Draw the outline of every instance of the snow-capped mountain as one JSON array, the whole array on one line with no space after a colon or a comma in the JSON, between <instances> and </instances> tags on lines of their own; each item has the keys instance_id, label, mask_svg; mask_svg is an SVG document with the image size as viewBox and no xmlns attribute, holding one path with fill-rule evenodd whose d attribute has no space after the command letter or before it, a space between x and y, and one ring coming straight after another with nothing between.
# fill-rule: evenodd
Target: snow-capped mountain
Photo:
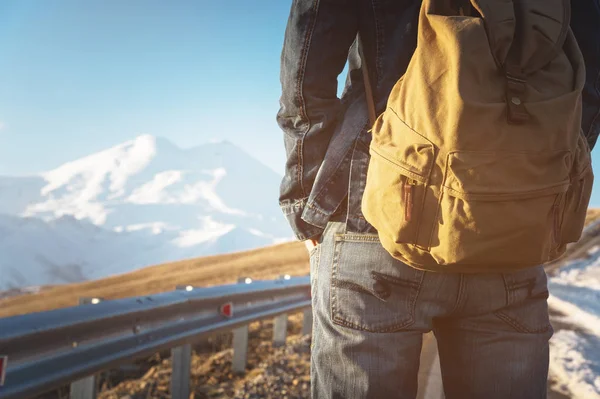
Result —
<instances>
[{"instance_id":1,"label":"snow-capped mountain","mask_svg":"<svg viewBox=\"0 0 600 399\"><path fill-rule=\"evenodd\" d=\"M144 135L133 140L61 166L38 176L20 177L0 177L0 290L22 286L64 283L102 277L158 263L197 256L235 251L267 245L291 238L291 232L278 207L277 199L280 176L229 142L210 143L190 149L181 149L165 139Z\"/></svg>"}]
</instances>

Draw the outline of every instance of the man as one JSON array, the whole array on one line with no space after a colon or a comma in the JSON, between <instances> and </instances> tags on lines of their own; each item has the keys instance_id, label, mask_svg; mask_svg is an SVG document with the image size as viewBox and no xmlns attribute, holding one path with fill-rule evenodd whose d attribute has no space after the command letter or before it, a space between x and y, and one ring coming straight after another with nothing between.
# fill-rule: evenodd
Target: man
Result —
<instances>
[{"instance_id":1,"label":"man","mask_svg":"<svg viewBox=\"0 0 600 399\"><path fill-rule=\"evenodd\" d=\"M364 218L360 207L369 161L369 117L356 37L360 35L374 93L377 113L383 112L391 88L404 73L416 45L416 31L420 0L294 0L285 34L281 70L282 94L278 122L283 131L287 156L286 171L281 187L280 204L297 238L306 241L309 248L314 319L311 380L313 398L414 398L417 390L417 376L423 332L433 331L437 337L446 398L540 398L546 395L549 340L553 332L548 316L546 275L542 266L515 272L479 274L437 273L414 269L391 257L381 245L375 230ZM583 129L591 149L600 131L600 4L593 0L573 1L571 25L586 60L587 80L584 92ZM337 99L337 78L348 61L349 73L341 99Z\"/></svg>"}]
</instances>

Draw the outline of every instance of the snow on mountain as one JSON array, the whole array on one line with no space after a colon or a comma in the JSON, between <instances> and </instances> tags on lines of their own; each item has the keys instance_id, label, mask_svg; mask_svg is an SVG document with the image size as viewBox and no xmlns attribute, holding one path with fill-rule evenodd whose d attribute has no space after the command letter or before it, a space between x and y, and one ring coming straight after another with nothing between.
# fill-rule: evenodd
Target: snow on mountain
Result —
<instances>
[{"instance_id":1,"label":"snow on mountain","mask_svg":"<svg viewBox=\"0 0 600 399\"><path fill-rule=\"evenodd\" d=\"M0 290L19 286L65 283L126 272L143 266L190 257L248 249L290 239L292 234L277 204L280 176L229 142L215 142L189 149L181 149L165 139L144 135L117 146L66 164L38 176L0 178Z\"/></svg>"}]
</instances>

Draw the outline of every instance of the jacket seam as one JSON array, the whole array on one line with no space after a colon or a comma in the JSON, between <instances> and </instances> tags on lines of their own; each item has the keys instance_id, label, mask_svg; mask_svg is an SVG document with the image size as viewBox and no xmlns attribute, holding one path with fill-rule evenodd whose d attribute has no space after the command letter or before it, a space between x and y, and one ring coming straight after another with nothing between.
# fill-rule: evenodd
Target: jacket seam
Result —
<instances>
[{"instance_id":1,"label":"jacket seam","mask_svg":"<svg viewBox=\"0 0 600 399\"><path fill-rule=\"evenodd\" d=\"M306 207L312 210L313 210L321 215L326 217L330 216L328 213L318 207L316 204L308 202L306 205Z\"/></svg>"},{"instance_id":2,"label":"jacket seam","mask_svg":"<svg viewBox=\"0 0 600 399\"><path fill-rule=\"evenodd\" d=\"M304 140L306 135L310 129L311 123L306 111L306 103L304 98L303 87L306 67L309 49L318 15L319 0L314 0L313 3L312 11L314 15L312 23L305 37L301 57L299 75L296 84L296 97L300 104L300 112L302 116L307 122L307 126L300 139L297 148L298 163L297 164L297 178L301 188L302 196L306 197L306 192L303 181L303 154Z\"/></svg>"},{"instance_id":3,"label":"jacket seam","mask_svg":"<svg viewBox=\"0 0 600 399\"><path fill-rule=\"evenodd\" d=\"M352 149L354 147L350 147L346 152L343 157L341 157L339 162L336 166L334 170L337 172L343 163L347 161L347 158L349 153ZM328 189L329 183L330 185L330 180L328 180L324 186L319 190L319 192L314 195L315 200L319 198L322 194L324 190ZM335 176L335 175L336 174L332 175Z\"/></svg>"},{"instance_id":4,"label":"jacket seam","mask_svg":"<svg viewBox=\"0 0 600 399\"><path fill-rule=\"evenodd\" d=\"M380 22L378 16L377 9L376 11L376 6L378 3L376 0L372 2L373 14L374 21L376 34L375 43L375 71L377 76L375 78L375 87L377 88L379 85L379 77L382 76L381 67L381 63L379 55L381 54L380 41L380 37L382 37L381 32Z\"/></svg>"},{"instance_id":5,"label":"jacket seam","mask_svg":"<svg viewBox=\"0 0 600 399\"><path fill-rule=\"evenodd\" d=\"M302 208L306 207L308 198L302 198L286 204L280 204L280 206L284 213L284 215L291 215L297 213L302 210Z\"/></svg>"}]
</instances>

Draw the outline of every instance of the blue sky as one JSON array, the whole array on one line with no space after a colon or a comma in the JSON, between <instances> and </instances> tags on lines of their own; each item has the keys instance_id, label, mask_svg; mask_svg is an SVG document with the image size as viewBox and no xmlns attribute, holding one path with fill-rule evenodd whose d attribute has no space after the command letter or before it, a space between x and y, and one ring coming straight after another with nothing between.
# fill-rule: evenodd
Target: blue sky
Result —
<instances>
[{"instance_id":1,"label":"blue sky","mask_svg":"<svg viewBox=\"0 0 600 399\"><path fill-rule=\"evenodd\" d=\"M0 124L0 174L22 174L43 171L74 159L120 143L141 134L164 136L185 148L215 139L227 139L239 145L274 169L282 171L285 160L281 133L275 121L280 92L279 61L290 1L205 1L106 0L98 1L64 0L1 0L0 5Z\"/></svg>"},{"instance_id":2,"label":"blue sky","mask_svg":"<svg viewBox=\"0 0 600 399\"><path fill-rule=\"evenodd\" d=\"M282 173L284 161L282 134L275 121L280 92L279 59L291 0L218 1L196 0L111 0L93 1L71 0L1 0L0 5L0 175L19 175L39 172L144 134L166 137L182 147L189 147L217 139L227 139L238 145L278 172ZM596 186L591 206L600 206L600 187ZM594 163L598 171L598 156L594 153Z\"/></svg>"}]
</instances>

